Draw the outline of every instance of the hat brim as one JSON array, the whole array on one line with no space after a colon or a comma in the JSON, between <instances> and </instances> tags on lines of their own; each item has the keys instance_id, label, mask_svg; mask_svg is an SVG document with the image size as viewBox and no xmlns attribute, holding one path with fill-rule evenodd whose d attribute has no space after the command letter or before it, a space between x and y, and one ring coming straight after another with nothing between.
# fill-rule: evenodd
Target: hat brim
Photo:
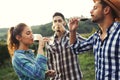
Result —
<instances>
[{"instance_id":1,"label":"hat brim","mask_svg":"<svg viewBox=\"0 0 120 80\"><path fill-rule=\"evenodd\" d=\"M101 1L99 0L93 0L94 4L96 1Z\"/></svg>"}]
</instances>

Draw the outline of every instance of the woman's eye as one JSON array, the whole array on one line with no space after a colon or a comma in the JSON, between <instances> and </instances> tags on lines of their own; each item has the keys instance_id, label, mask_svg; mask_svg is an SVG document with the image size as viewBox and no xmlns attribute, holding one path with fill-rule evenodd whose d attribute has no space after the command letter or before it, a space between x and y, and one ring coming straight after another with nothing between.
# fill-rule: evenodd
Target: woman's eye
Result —
<instances>
[{"instance_id":1,"label":"woman's eye","mask_svg":"<svg viewBox=\"0 0 120 80\"><path fill-rule=\"evenodd\" d=\"M30 31L29 31L25 33L28 35L30 35Z\"/></svg>"}]
</instances>

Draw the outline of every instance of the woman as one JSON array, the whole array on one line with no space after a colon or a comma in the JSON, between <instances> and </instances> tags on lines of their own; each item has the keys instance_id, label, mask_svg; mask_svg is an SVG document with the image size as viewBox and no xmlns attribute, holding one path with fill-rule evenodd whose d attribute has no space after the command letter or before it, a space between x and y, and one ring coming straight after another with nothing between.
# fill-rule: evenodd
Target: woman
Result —
<instances>
[{"instance_id":1,"label":"woman","mask_svg":"<svg viewBox=\"0 0 120 80\"><path fill-rule=\"evenodd\" d=\"M7 40L8 48L10 54L12 58L12 64L14 69L18 76L20 80L45 80L45 77L46 75L50 77L55 75L55 71L53 70L51 70L47 71L47 59L44 55L43 53L44 53L43 51L44 43L48 41L48 40L44 38L45 39L41 39L39 36L39 42L38 53L36 57L34 57L34 53L29 48L30 45L33 44L34 40L33 39L33 34L31 28L26 25L27 24L21 23L19 24L15 27L11 27L8 31L8 36Z\"/></svg>"}]
</instances>

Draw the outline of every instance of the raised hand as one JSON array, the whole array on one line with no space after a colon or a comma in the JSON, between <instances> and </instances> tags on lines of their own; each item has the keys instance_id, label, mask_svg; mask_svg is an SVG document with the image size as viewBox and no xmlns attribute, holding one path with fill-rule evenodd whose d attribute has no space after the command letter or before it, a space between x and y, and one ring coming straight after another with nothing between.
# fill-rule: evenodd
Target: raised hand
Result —
<instances>
[{"instance_id":1,"label":"raised hand","mask_svg":"<svg viewBox=\"0 0 120 80\"><path fill-rule=\"evenodd\" d=\"M45 47L45 43L49 41L50 41L50 39L46 37L40 37L38 38L39 42L38 53L39 53L43 55L44 55L43 47L44 48Z\"/></svg>"},{"instance_id":2,"label":"raised hand","mask_svg":"<svg viewBox=\"0 0 120 80\"><path fill-rule=\"evenodd\" d=\"M76 31L78 27L79 18L77 17L72 18L70 19L68 24L69 26L69 30L72 31Z\"/></svg>"},{"instance_id":3,"label":"raised hand","mask_svg":"<svg viewBox=\"0 0 120 80\"><path fill-rule=\"evenodd\" d=\"M44 48L47 41L48 43L51 39L47 37L42 37L39 41L39 45L43 48Z\"/></svg>"}]
</instances>

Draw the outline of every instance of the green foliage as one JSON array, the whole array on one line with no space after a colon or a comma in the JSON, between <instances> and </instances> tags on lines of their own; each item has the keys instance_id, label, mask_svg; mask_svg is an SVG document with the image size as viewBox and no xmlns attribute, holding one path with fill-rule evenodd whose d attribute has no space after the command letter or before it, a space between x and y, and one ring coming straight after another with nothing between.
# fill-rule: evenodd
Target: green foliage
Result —
<instances>
[{"instance_id":1,"label":"green foliage","mask_svg":"<svg viewBox=\"0 0 120 80\"><path fill-rule=\"evenodd\" d=\"M0 32L3 33L7 32L8 28L0 28Z\"/></svg>"},{"instance_id":2,"label":"green foliage","mask_svg":"<svg viewBox=\"0 0 120 80\"><path fill-rule=\"evenodd\" d=\"M10 55L9 55L6 43L3 41L1 41L0 44L0 65L1 67L2 63L3 65L5 60L10 58Z\"/></svg>"},{"instance_id":3,"label":"green foliage","mask_svg":"<svg viewBox=\"0 0 120 80\"><path fill-rule=\"evenodd\" d=\"M83 80L95 80L95 75L94 62L94 55L92 50L85 52L79 55L79 59L80 65L83 75ZM82 34L80 35L84 37L87 38L92 35L92 34L96 32L96 28L92 27L94 28L92 29L91 33Z\"/></svg>"},{"instance_id":4,"label":"green foliage","mask_svg":"<svg viewBox=\"0 0 120 80\"><path fill-rule=\"evenodd\" d=\"M79 34L82 36L86 38L87 38L96 32L97 31L93 26L91 33L87 33Z\"/></svg>"},{"instance_id":5,"label":"green foliage","mask_svg":"<svg viewBox=\"0 0 120 80\"><path fill-rule=\"evenodd\" d=\"M41 35L43 36L49 36L53 35L54 32L53 32L51 28L52 24L52 22L42 25L35 25L31 27L33 31L33 33L43 34ZM79 22L79 26L77 31L79 32L77 33L90 33L91 32L93 28L98 29L98 28L97 24L93 23L89 20L85 21L81 21ZM0 28L0 39L2 39L6 40L7 34L7 32L8 28ZM69 28L67 27L66 27L67 29Z\"/></svg>"},{"instance_id":6,"label":"green foliage","mask_svg":"<svg viewBox=\"0 0 120 80\"><path fill-rule=\"evenodd\" d=\"M52 27L52 22L46 24L44 25L38 25L36 29L35 30L35 26L32 26L33 32L33 33L37 33L42 35L43 36L49 36L53 35L53 31L51 25ZM39 27L38 28L38 26L39 26Z\"/></svg>"},{"instance_id":7,"label":"green foliage","mask_svg":"<svg viewBox=\"0 0 120 80\"><path fill-rule=\"evenodd\" d=\"M83 80L95 80L95 76L94 65L94 56L92 51L87 51L89 52L84 52L84 53L79 55L80 66L83 74Z\"/></svg>"},{"instance_id":8,"label":"green foliage","mask_svg":"<svg viewBox=\"0 0 120 80\"><path fill-rule=\"evenodd\" d=\"M9 66L3 65L5 66L0 67L0 80L18 80L18 77L14 71L12 66L11 65Z\"/></svg>"},{"instance_id":9,"label":"green foliage","mask_svg":"<svg viewBox=\"0 0 120 80\"><path fill-rule=\"evenodd\" d=\"M79 26L77 30L78 33L89 33L94 29L92 28L98 29L98 28L97 24L96 24L92 22L90 21L92 20L89 20L85 21L81 21L79 22Z\"/></svg>"},{"instance_id":10,"label":"green foliage","mask_svg":"<svg viewBox=\"0 0 120 80\"><path fill-rule=\"evenodd\" d=\"M0 41L2 39L6 40L6 36L8 35L6 35L8 28L0 28Z\"/></svg>"}]
</instances>

